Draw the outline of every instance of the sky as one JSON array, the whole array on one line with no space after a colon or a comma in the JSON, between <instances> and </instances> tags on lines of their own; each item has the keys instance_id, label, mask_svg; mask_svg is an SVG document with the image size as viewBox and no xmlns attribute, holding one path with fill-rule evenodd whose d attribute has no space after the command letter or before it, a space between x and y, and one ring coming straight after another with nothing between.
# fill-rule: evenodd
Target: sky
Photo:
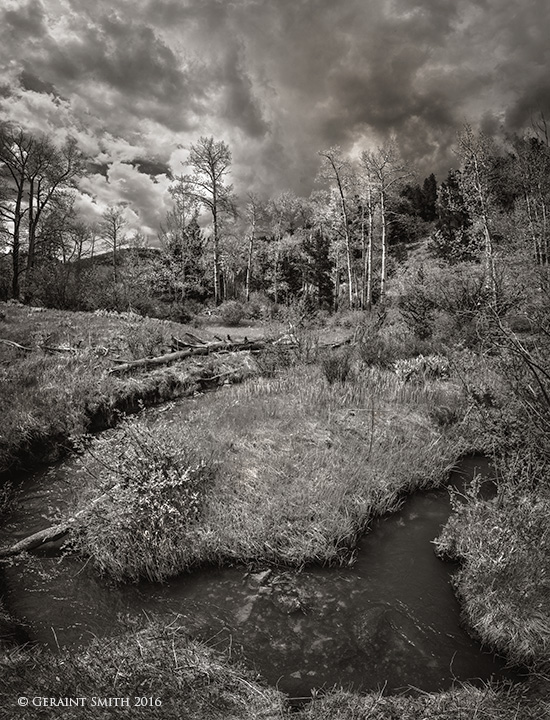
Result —
<instances>
[{"instance_id":1,"label":"sky","mask_svg":"<svg viewBox=\"0 0 550 720\"><path fill-rule=\"evenodd\" d=\"M306 196L315 186L320 150L336 145L353 153L376 146L394 134L406 158L416 165L421 179L432 171L441 179L456 162L453 149L457 131L467 122L489 133L524 130L541 110L550 120L550 2L544 0L181 0L0 0L0 116L60 140L71 134L91 159L90 172L82 182L78 208L91 222L109 205L125 202L129 224L154 237L169 207L170 174L182 173L190 145L203 135L227 142L233 154L232 183L242 197L250 190L270 196L287 189Z\"/></svg>"}]
</instances>

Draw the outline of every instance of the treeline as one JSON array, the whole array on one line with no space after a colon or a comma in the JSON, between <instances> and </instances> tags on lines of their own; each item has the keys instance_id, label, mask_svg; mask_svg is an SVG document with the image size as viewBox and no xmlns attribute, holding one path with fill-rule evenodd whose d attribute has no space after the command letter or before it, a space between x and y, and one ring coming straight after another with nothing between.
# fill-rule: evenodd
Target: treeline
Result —
<instances>
[{"instance_id":1,"label":"treeline","mask_svg":"<svg viewBox=\"0 0 550 720\"><path fill-rule=\"evenodd\" d=\"M396 138L354 160L337 148L321 151L317 188L307 199L287 192L268 199L251 192L244 198L237 198L229 181L233 157L225 142L202 136L191 148L187 161L189 172L174 178L170 191L171 207L155 241L128 230L125 205L109 207L95 226L84 223L74 208L79 186L91 166L72 138L59 147L50 138L28 132L12 123L0 126L0 241L5 251L0 258L0 299L14 298L66 309L132 309L149 314L179 318L204 302L217 305L230 298L248 302L254 293L274 304L287 304L299 299L318 309L367 309L388 293L388 282L414 251L451 265L470 261L480 267L486 301L498 305L503 257L517 257L526 265L545 268L549 261L550 150L544 119L526 136L501 137L498 143L465 126L456 141L457 167L439 184L433 174L421 181L402 158Z\"/></svg>"}]
</instances>

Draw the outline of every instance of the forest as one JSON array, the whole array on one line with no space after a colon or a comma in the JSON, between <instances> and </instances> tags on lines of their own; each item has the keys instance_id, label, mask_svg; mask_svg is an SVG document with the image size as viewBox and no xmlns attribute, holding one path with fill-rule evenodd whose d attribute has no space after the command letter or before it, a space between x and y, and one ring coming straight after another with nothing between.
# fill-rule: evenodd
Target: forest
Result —
<instances>
[{"instance_id":1,"label":"forest","mask_svg":"<svg viewBox=\"0 0 550 720\"><path fill-rule=\"evenodd\" d=\"M238 199L231 184L231 151L225 142L201 136L187 156L188 173L175 176L169 190L171 207L155 238L128 228L128 204L107 207L96 224L85 223L75 208L75 197L82 179L93 169L71 138L60 148L45 136L34 135L15 125L3 124L1 137L2 187L1 205L3 253L0 280L0 296L66 310L133 310L140 314L177 320L190 317L204 305L218 306L229 301L275 308L301 302L314 310L369 310L411 279L411 267L454 268L453 274L475 283L479 279L493 306L502 308L513 300L511 263L524 275L548 265L548 150L546 121L543 114L524 137L487 138L466 125L456 139L457 166L439 184L433 173L420 182L413 167L402 159L397 137L353 160L337 147L319 151L318 188L305 199L287 191L269 199L252 192Z\"/></svg>"},{"instance_id":2,"label":"forest","mask_svg":"<svg viewBox=\"0 0 550 720\"><path fill-rule=\"evenodd\" d=\"M308 720L459 718L540 720L550 714L550 535L550 137L542 112L523 134L488 136L466 124L455 138L456 165L444 178L420 177L400 149L398 136L354 156L337 147L319 149L316 188L307 198L285 191L273 197L233 192L231 148L222 140L201 135L190 147L182 173L171 176L167 213L155 238L140 231L129 205L108 206L91 224L77 210L87 174L98 171L71 138L63 144L7 121L0 126L0 402L3 418L0 439L1 505L5 520L15 516L27 474L67 462L72 496L41 528L60 566L68 563L71 578L89 577L112 593L136 583L158 584L220 568L245 568L254 599L269 595L281 616L306 618L321 613L314 597L299 592L299 578L314 567L354 571L360 539L378 519L397 513L406 497L447 485L461 458L476 453L491 464L493 492L487 497L478 474L459 492L450 492L452 511L432 543L438 558L457 563L451 581L467 634L519 675L510 683L457 678L435 689L353 688L342 675L330 687L308 688L308 703L293 707L283 683L268 682L250 666L245 645L237 661L187 620L147 612L83 645L47 644L18 606L11 587L45 559L18 536L2 535L0 553L3 582L1 685L5 697L152 696L148 718L302 718ZM368 615L354 642L374 645L387 629L383 617ZM105 717L90 705L65 717ZM38 484L46 493L55 483L46 472ZM31 706L16 716L36 717ZM170 422L174 406L185 414Z\"/></svg>"}]
</instances>

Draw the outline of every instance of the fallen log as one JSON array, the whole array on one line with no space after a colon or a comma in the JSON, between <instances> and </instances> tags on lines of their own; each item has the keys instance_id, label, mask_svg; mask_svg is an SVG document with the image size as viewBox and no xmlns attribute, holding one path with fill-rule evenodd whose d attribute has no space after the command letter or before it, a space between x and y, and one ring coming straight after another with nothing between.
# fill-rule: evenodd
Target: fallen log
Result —
<instances>
[{"instance_id":1,"label":"fallen log","mask_svg":"<svg viewBox=\"0 0 550 720\"><path fill-rule=\"evenodd\" d=\"M0 559L5 559L24 552L35 550L43 545L59 540L65 537L69 534L78 518L86 512L89 508L84 508L71 517L55 525L36 532L21 540L11 547L0 549ZM91 501L90 507L92 507L108 496L110 492L119 487L118 483L110 491L103 494Z\"/></svg>"},{"instance_id":2,"label":"fallen log","mask_svg":"<svg viewBox=\"0 0 550 720\"><path fill-rule=\"evenodd\" d=\"M43 545L61 539L67 535L71 528L71 522L69 521L39 531L23 539L14 545L6 549L0 550L0 558L5 558L13 556L26 551L34 550Z\"/></svg>"},{"instance_id":3,"label":"fallen log","mask_svg":"<svg viewBox=\"0 0 550 720\"><path fill-rule=\"evenodd\" d=\"M168 364L193 356L204 356L212 353L248 351L255 351L260 350L266 347L266 342L226 342L222 341L198 347L192 347L152 358L144 358L122 364L112 368L107 372L110 374L117 374L139 368L149 368Z\"/></svg>"}]
</instances>

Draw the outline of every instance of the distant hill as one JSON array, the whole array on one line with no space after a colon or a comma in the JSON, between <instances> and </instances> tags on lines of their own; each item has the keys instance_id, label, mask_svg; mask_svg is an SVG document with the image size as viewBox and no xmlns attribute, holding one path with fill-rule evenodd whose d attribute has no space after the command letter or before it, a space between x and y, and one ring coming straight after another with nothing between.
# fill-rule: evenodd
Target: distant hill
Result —
<instances>
[{"instance_id":1,"label":"distant hill","mask_svg":"<svg viewBox=\"0 0 550 720\"><path fill-rule=\"evenodd\" d=\"M159 257L161 253L160 248L122 248L117 251L117 260L118 264L123 265L128 261L136 259L142 260L153 260ZM95 267L112 266L113 260L113 251L107 251L95 254L91 257L81 258L79 261L82 267L88 268Z\"/></svg>"}]
</instances>

